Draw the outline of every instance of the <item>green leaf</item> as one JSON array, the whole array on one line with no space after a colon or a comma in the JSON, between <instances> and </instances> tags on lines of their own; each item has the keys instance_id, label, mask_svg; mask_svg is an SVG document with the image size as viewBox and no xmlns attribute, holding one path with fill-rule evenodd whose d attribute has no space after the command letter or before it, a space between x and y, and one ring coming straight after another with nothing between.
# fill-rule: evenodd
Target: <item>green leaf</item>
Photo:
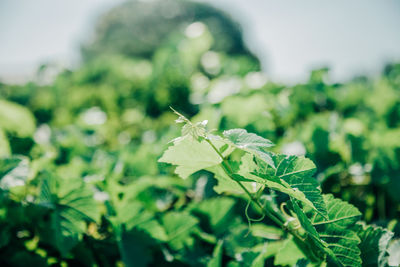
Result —
<instances>
[{"instance_id":1,"label":"green leaf","mask_svg":"<svg viewBox=\"0 0 400 267\"><path fill-rule=\"evenodd\" d=\"M166 241L167 237L166 233L164 229L154 217L154 214L150 211L145 209L144 205L140 202L134 199L129 199L123 198L123 201L118 202L114 203L115 210L116 214L116 218L111 218L111 221L114 225L114 227L118 227L122 226L127 232L135 228L137 230L144 231L153 238L162 241Z\"/></svg>"},{"instance_id":2,"label":"green leaf","mask_svg":"<svg viewBox=\"0 0 400 267\"><path fill-rule=\"evenodd\" d=\"M169 212L162 217L162 224L166 231L168 238L168 243L172 249L177 250L182 250L185 246L189 247L193 246L194 240L191 234L198 230L198 220L194 217L187 213L183 212Z\"/></svg>"},{"instance_id":3,"label":"green leaf","mask_svg":"<svg viewBox=\"0 0 400 267\"><path fill-rule=\"evenodd\" d=\"M36 124L35 119L31 112L26 108L18 104L8 101L4 100L0 100L0 127L7 132L11 133L23 138L32 136L36 128Z\"/></svg>"},{"instance_id":4,"label":"green leaf","mask_svg":"<svg viewBox=\"0 0 400 267\"><path fill-rule=\"evenodd\" d=\"M14 187L24 186L28 177L30 169L29 162L28 158L22 157L18 158L14 157L12 158L8 158L0 161L0 189L9 190Z\"/></svg>"},{"instance_id":5,"label":"green leaf","mask_svg":"<svg viewBox=\"0 0 400 267\"><path fill-rule=\"evenodd\" d=\"M270 140L261 137L253 133L249 133L244 129L230 129L232 130L227 130L223 132L223 135L238 148L243 149L257 150L262 147L270 147L274 145Z\"/></svg>"},{"instance_id":6,"label":"green leaf","mask_svg":"<svg viewBox=\"0 0 400 267\"><path fill-rule=\"evenodd\" d=\"M135 200L130 200L132 201L127 201L123 203L114 203L116 215L116 224L125 224L125 229L128 231L137 226L146 223L154 218L153 214L149 211L144 208L143 204Z\"/></svg>"},{"instance_id":7,"label":"green leaf","mask_svg":"<svg viewBox=\"0 0 400 267\"><path fill-rule=\"evenodd\" d=\"M11 150L9 142L6 135L2 129L0 127L0 157L3 157L10 156L11 152Z\"/></svg>"},{"instance_id":8,"label":"green leaf","mask_svg":"<svg viewBox=\"0 0 400 267\"><path fill-rule=\"evenodd\" d=\"M51 218L51 225L54 245L56 246L63 256L66 256L70 249L76 245L81 239L83 234L86 230L86 222L91 221L98 222L100 218L100 214L97 208L97 204L93 198L93 192L84 184L82 179L58 179L48 176L43 179L38 200L38 204L52 209Z\"/></svg>"},{"instance_id":9,"label":"green leaf","mask_svg":"<svg viewBox=\"0 0 400 267\"><path fill-rule=\"evenodd\" d=\"M293 206L301 224L306 231L313 245L320 249L326 247L325 251L330 256L329 261L332 261L341 266L361 266L360 248L358 247L360 240L356 232L352 230L356 222L360 219L361 215L357 208L339 199L335 199L331 194L323 196L328 212L327 217L324 217L314 211L310 210L306 213L306 217L299 208L296 208L295 202Z\"/></svg>"},{"instance_id":10,"label":"green leaf","mask_svg":"<svg viewBox=\"0 0 400 267\"><path fill-rule=\"evenodd\" d=\"M233 208L235 204L235 200L230 198L224 197L218 197L216 198L208 199L201 202L196 205L191 211L195 214L199 214L206 215L210 225L213 231L218 234L226 231L226 225L228 225L232 219L233 214Z\"/></svg>"},{"instance_id":11,"label":"green leaf","mask_svg":"<svg viewBox=\"0 0 400 267\"><path fill-rule=\"evenodd\" d=\"M257 156L273 167L275 166L271 158L271 153L264 149L275 145L269 140L261 137L253 133L249 133L243 129L232 129L223 132L224 137L226 138L229 143L240 149Z\"/></svg>"},{"instance_id":12,"label":"green leaf","mask_svg":"<svg viewBox=\"0 0 400 267\"><path fill-rule=\"evenodd\" d=\"M72 179L59 179L59 185L57 194L58 196L58 202L57 204L73 210L77 213L82 220L86 220L96 222L100 222L100 214L97 207L97 204L93 197L93 191L85 184L81 178L76 178Z\"/></svg>"},{"instance_id":13,"label":"green leaf","mask_svg":"<svg viewBox=\"0 0 400 267\"><path fill-rule=\"evenodd\" d=\"M296 264L297 261L305 257L304 255L299 249L296 245L291 238L288 238L284 243L275 256L274 263L274 265L281 265L285 266L288 265L292 266Z\"/></svg>"},{"instance_id":14,"label":"green leaf","mask_svg":"<svg viewBox=\"0 0 400 267\"><path fill-rule=\"evenodd\" d=\"M146 222L139 225L138 224L138 229L141 230L142 230L149 234L153 239L158 240L164 242L168 240L167 234L166 234L165 230L157 220L153 219L151 220Z\"/></svg>"},{"instance_id":15,"label":"green leaf","mask_svg":"<svg viewBox=\"0 0 400 267\"><path fill-rule=\"evenodd\" d=\"M218 184L212 189L219 194L225 193L240 194L244 194L244 193L243 189L239 186L237 182L227 175L222 166L218 165L205 169L213 173L215 178L218 182ZM256 192L256 191L258 187L253 181L249 180L247 180L251 182L242 182L242 183L249 191L250 192Z\"/></svg>"},{"instance_id":16,"label":"green leaf","mask_svg":"<svg viewBox=\"0 0 400 267\"><path fill-rule=\"evenodd\" d=\"M272 189L279 191L297 199L321 213L322 215L326 216L326 208L319 187L318 182L311 176L315 171L315 165L309 160L301 157L278 155L274 155L273 159L276 163L277 168L275 169L261 161L256 160L257 164L254 161L254 156L247 154L241 158L241 164L238 174L245 178L267 186ZM224 184L228 184L227 180Z\"/></svg>"},{"instance_id":17,"label":"green leaf","mask_svg":"<svg viewBox=\"0 0 400 267\"><path fill-rule=\"evenodd\" d=\"M176 142L165 151L163 155L158 161L173 164L178 166L175 171L181 178L186 178L197 171L216 165L222 162L221 158L211 146L205 141L197 142L199 141L189 138L184 138Z\"/></svg>"},{"instance_id":18,"label":"green leaf","mask_svg":"<svg viewBox=\"0 0 400 267\"><path fill-rule=\"evenodd\" d=\"M380 227L376 227L369 225L368 226L362 223L356 224L357 233L362 242L358 245L361 251L361 257L363 266L377 266L382 267L387 266L388 259L389 255L387 249L390 241L393 235L391 232Z\"/></svg>"},{"instance_id":19,"label":"green leaf","mask_svg":"<svg viewBox=\"0 0 400 267\"><path fill-rule=\"evenodd\" d=\"M80 241L85 230L85 223L81 219L77 213L70 209L60 206L62 207L57 206L53 213L51 215L51 230L53 237L54 246L58 249L63 257L67 256L68 252Z\"/></svg>"},{"instance_id":20,"label":"green leaf","mask_svg":"<svg viewBox=\"0 0 400 267\"><path fill-rule=\"evenodd\" d=\"M331 250L327 246L327 244L323 241L321 239L318 232L312 224L310 219L306 215L297 203L297 201L292 198L291 201L292 207L301 225L306 233L303 238L305 242L297 242L297 239L292 239L299 247L303 249L302 251L307 254L307 258L311 261L316 263L320 263L325 260L327 254L328 255L336 260L336 265L340 266L340 264ZM310 215L311 217L315 215L315 211L312 211ZM307 206L308 210L311 209Z\"/></svg>"},{"instance_id":21,"label":"green leaf","mask_svg":"<svg viewBox=\"0 0 400 267\"><path fill-rule=\"evenodd\" d=\"M321 214L325 217L327 213L326 208L321 192L318 181L313 176L316 170L315 164L310 160L306 158L297 156L275 155L272 158L276 167L276 170L261 162L258 164L259 168L257 172L258 175L275 182L281 181L284 186L287 182L287 187L295 191L299 191L304 194L305 199L301 196L296 198L308 205L316 209ZM293 197L296 197L292 194Z\"/></svg>"},{"instance_id":22,"label":"green leaf","mask_svg":"<svg viewBox=\"0 0 400 267\"><path fill-rule=\"evenodd\" d=\"M267 253L267 247L269 251L270 249L269 245L268 243L263 246L263 250L260 253L253 261L251 264L251 267L264 267L265 265L265 260L269 257L269 253Z\"/></svg>"},{"instance_id":23,"label":"green leaf","mask_svg":"<svg viewBox=\"0 0 400 267\"><path fill-rule=\"evenodd\" d=\"M213 256L211 260L207 263L207 267L220 267L222 266L222 262L223 242L221 239L215 247L213 252Z\"/></svg>"},{"instance_id":24,"label":"green leaf","mask_svg":"<svg viewBox=\"0 0 400 267\"><path fill-rule=\"evenodd\" d=\"M309 259L314 262L320 262L325 259L325 254L333 255L333 252L328 249L325 244L321 239L316 229L312 224L310 219L306 215L297 203L296 199L291 198L291 204L294 211L301 225L306 233L304 239L306 247L305 246L303 252L306 252ZM299 247L304 246L303 243L298 243Z\"/></svg>"},{"instance_id":25,"label":"green leaf","mask_svg":"<svg viewBox=\"0 0 400 267\"><path fill-rule=\"evenodd\" d=\"M119 243L119 247L121 254L122 261L124 262L125 266L129 267L131 266L144 267L148 266L152 261L151 247L153 243L152 239L145 233L137 230L125 231L125 230L121 232Z\"/></svg>"},{"instance_id":26,"label":"green leaf","mask_svg":"<svg viewBox=\"0 0 400 267\"><path fill-rule=\"evenodd\" d=\"M351 230L351 229L360 218L362 214L352 205L339 199L335 199L332 195L324 195L324 198L328 212L328 218L324 218L318 214L315 215L311 221L316 228L322 240L327 243L327 247L332 251L338 261L344 266L361 266L360 250L358 246L360 240L355 231Z\"/></svg>"},{"instance_id":27,"label":"green leaf","mask_svg":"<svg viewBox=\"0 0 400 267\"><path fill-rule=\"evenodd\" d=\"M16 168L21 161L23 159L19 158L13 157L11 158L5 158L0 160L0 179L2 178L9 172L13 169Z\"/></svg>"},{"instance_id":28,"label":"green leaf","mask_svg":"<svg viewBox=\"0 0 400 267\"><path fill-rule=\"evenodd\" d=\"M320 232L320 236L323 241L327 243L328 248L332 251L331 257L333 256L337 259L333 259L334 262L338 261L343 266L361 266L362 261L360 257L360 250L358 247L360 240L355 232L347 229L339 230L333 227Z\"/></svg>"},{"instance_id":29,"label":"green leaf","mask_svg":"<svg viewBox=\"0 0 400 267\"><path fill-rule=\"evenodd\" d=\"M327 227L334 226L339 229L348 227L355 224L360 218L361 214L357 208L350 204L346 202L339 199L334 198L332 194L328 194L323 196L325 201L328 212L328 218L325 218L317 214L312 221L314 226L325 226Z\"/></svg>"}]
</instances>

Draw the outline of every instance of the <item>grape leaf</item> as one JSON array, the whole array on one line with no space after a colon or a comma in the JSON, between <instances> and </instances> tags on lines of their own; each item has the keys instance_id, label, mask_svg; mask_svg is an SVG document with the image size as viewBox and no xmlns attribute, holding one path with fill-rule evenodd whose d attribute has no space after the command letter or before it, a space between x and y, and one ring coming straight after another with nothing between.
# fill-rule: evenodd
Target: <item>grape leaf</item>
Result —
<instances>
[{"instance_id":1,"label":"grape leaf","mask_svg":"<svg viewBox=\"0 0 400 267\"><path fill-rule=\"evenodd\" d=\"M304 237L304 243L298 243L299 248L305 244L306 248L302 251L307 254L308 259L315 262L320 262L324 260L326 254L330 255L334 257L333 252L328 249L326 245L321 239L317 231L313 225L312 225L311 221L303 211L297 203L297 201L292 197L290 203L301 225L307 234ZM295 239L293 241L297 242Z\"/></svg>"},{"instance_id":2,"label":"grape leaf","mask_svg":"<svg viewBox=\"0 0 400 267\"><path fill-rule=\"evenodd\" d=\"M293 242L292 238L288 238L284 243L275 256L274 263L274 265L281 265L285 266L288 265L292 266L296 264L297 261L305 257L303 253L300 251L295 242Z\"/></svg>"},{"instance_id":3,"label":"grape leaf","mask_svg":"<svg viewBox=\"0 0 400 267\"><path fill-rule=\"evenodd\" d=\"M295 212L302 226L307 233L311 244L319 250L322 250L329 255L328 261L333 261L336 265L343 266L361 266L360 250L358 246L360 242L360 239L352 228L359 219L361 214L355 207L339 199L335 199L331 194L323 196L328 212L327 217L322 216L309 208L305 214L303 213L294 200L292 202Z\"/></svg>"},{"instance_id":4,"label":"grape leaf","mask_svg":"<svg viewBox=\"0 0 400 267\"><path fill-rule=\"evenodd\" d=\"M178 142L174 142L174 145L169 147L158 161L173 164L178 166L175 171L181 178L186 178L190 175L195 172L218 164L222 162L221 158L207 142L203 140L200 142L191 138L182 138ZM216 141L214 145L218 145Z\"/></svg>"},{"instance_id":5,"label":"grape leaf","mask_svg":"<svg viewBox=\"0 0 400 267\"><path fill-rule=\"evenodd\" d=\"M153 244L153 240L144 232L134 229L130 231L123 230L120 235L119 240L119 247L121 254L122 261L124 262L125 266L145 267L149 265L152 261L151 247Z\"/></svg>"},{"instance_id":6,"label":"grape leaf","mask_svg":"<svg viewBox=\"0 0 400 267\"><path fill-rule=\"evenodd\" d=\"M314 226L334 226L337 228L344 228L354 224L358 221L361 215L357 208L350 204L339 199L334 198L332 194L328 194L323 196L325 201L328 213L328 218L324 218L318 214L316 214L312 221Z\"/></svg>"},{"instance_id":7,"label":"grape leaf","mask_svg":"<svg viewBox=\"0 0 400 267\"><path fill-rule=\"evenodd\" d=\"M166 231L168 238L168 243L172 249L176 250L180 250L185 247L189 247L193 246L194 240L191 234L197 230L198 230L198 219L194 217L187 213L181 212L169 212L162 217L162 224Z\"/></svg>"},{"instance_id":8,"label":"grape leaf","mask_svg":"<svg viewBox=\"0 0 400 267\"><path fill-rule=\"evenodd\" d=\"M226 225L228 225L232 219L233 213L233 208L236 202L232 198L222 197L216 197L218 198L213 198L202 201L194 206L190 211L195 214L200 214L207 217L210 226L214 233L220 234L226 231Z\"/></svg>"},{"instance_id":9,"label":"grape leaf","mask_svg":"<svg viewBox=\"0 0 400 267\"><path fill-rule=\"evenodd\" d=\"M212 189L219 194L226 193L240 194L244 194L244 192L242 188L238 185L238 183L229 176L227 174L224 170L222 166L218 165L205 169L208 171L212 172L219 183ZM236 179L242 182L243 186L247 188L250 192L256 192L259 187L254 181L245 178L239 174L233 177L239 178L240 179Z\"/></svg>"},{"instance_id":10,"label":"grape leaf","mask_svg":"<svg viewBox=\"0 0 400 267\"><path fill-rule=\"evenodd\" d=\"M222 254L223 250L222 248L223 242L222 240L218 242L218 243L215 247L213 252L213 256L211 260L207 263L207 267L221 267L222 265Z\"/></svg>"},{"instance_id":11,"label":"grape leaf","mask_svg":"<svg viewBox=\"0 0 400 267\"><path fill-rule=\"evenodd\" d=\"M326 230L320 232L320 236L323 241L327 243L328 248L333 252L329 254L331 257L335 255L336 259L329 258L331 260L340 262L342 266L361 266L362 261L360 257L360 250L358 247L360 240L355 232L347 229L339 230L333 227Z\"/></svg>"},{"instance_id":12,"label":"grape leaf","mask_svg":"<svg viewBox=\"0 0 400 267\"><path fill-rule=\"evenodd\" d=\"M252 251L257 252L259 252L258 257L257 255L251 263L251 265L245 264L245 266L258 267L264 267L266 259L272 257L277 254L280 248L284 245L285 241L286 240L281 240L283 241L268 242L258 246L254 247L253 247Z\"/></svg>"},{"instance_id":13,"label":"grape leaf","mask_svg":"<svg viewBox=\"0 0 400 267\"><path fill-rule=\"evenodd\" d=\"M291 189L302 192L308 201L301 200L314 208L325 217L327 213L325 204L321 194L318 181L313 176L316 170L315 164L310 160L300 156L273 155L272 158L277 169L274 169L265 164L258 164L259 167L258 174L262 174L262 176L268 179L279 180L277 178L286 182Z\"/></svg>"},{"instance_id":14,"label":"grape leaf","mask_svg":"<svg viewBox=\"0 0 400 267\"><path fill-rule=\"evenodd\" d=\"M369 225L368 226L362 223L356 225L357 234L361 240L359 247L361 251L361 255L363 266L377 266L382 267L387 266L387 263L389 255L387 250L389 242L394 234L380 227L376 227Z\"/></svg>"},{"instance_id":15,"label":"grape leaf","mask_svg":"<svg viewBox=\"0 0 400 267\"><path fill-rule=\"evenodd\" d=\"M243 129L233 129L229 130L223 131L223 135L229 143L238 148L252 154L257 156L273 167L275 166L271 158L271 153L264 149L275 145L269 140L261 137L253 133L249 133Z\"/></svg>"},{"instance_id":16,"label":"grape leaf","mask_svg":"<svg viewBox=\"0 0 400 267\"><path fill-rule=\"evenodd\" d=\"M97 205L93 197L93 192L84 184L82 179L55 179L57 178L47 176L42 181L38 200L38 204L52 209L51 218L51 226L53 230L53 241L61 253L64 257L72 247L78 243L86 229L86 221L93 221L98 222L100 218L100 213L98 212Z\"/></svg>"},{"instance_id":17,"label":"grape leaf","mask_svg":"<svg viewBox=\"0 0 400 267\"><path fill-rule=\"evenodd\" d=\"M357 208L339 199L335 199L332 195L328 195L324 195L324 199L328 212L328 218L325 218L317 214L313 217L312 222L319 234L322 240L327 243L328 248L331 250L339 262L344 266L361 266L360 250L358 246L360 240L355 231L349 229L360 219L361 215Z\"/></svg>"},{"instance_id":18,"label":"grape leaf","mask_svg":"<svg viewBox=\"0 0 400 267\"><path fill-rule=\"evenodd\" d=\"M114 227L118 227L123 226L126 231L136 230L145 232L154 239L162 241L167 241L167 236L164 229L154 217L153 212L145 209L144 205L140 202L136 200L132 199L123 198L122 200L112 203L114 204L116 216L110 218L111 222L113 223Z\"/></svg>"},{"instance_id":19,"label":"grape leaf","mask_svg":"<svg viewBox=\"0 0 400 267\"><path fill-rule=\"evenodd\" d=\"M273 146L273 143L269 140L261 137L253 133L249 133L244 129L230 129L232 130L227 130L223 132L223 135L236 146L239 148L244 149L258 150L261 147L269 147Z\"/></svg>"},{"instance_id":20,"label":"grape leaf","mask_svg":"<svg viewBox=\"0 0 400 267\"><path fill-rule=\"evenodd\" d=\"M275 169L266 164L262 161L257 160L257 165L254 161L252 155L247 154L242 157L240 169L238 173L239 174L247 179L252 180L260 184L263 184L272 189L279 191L297 199L315 209L324 216L326 216L326 207L320 191L318 182L312 176L316 169L312 161L302 157L279 155L273 155L272 159L277 164Z\"/></svg>"}]
</instances>

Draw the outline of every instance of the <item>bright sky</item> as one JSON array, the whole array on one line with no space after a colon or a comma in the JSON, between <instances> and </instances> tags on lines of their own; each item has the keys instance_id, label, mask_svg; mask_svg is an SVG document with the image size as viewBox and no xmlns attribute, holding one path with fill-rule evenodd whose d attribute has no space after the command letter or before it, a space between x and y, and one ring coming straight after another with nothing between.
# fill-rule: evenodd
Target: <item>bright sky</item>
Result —
<instances>
[{"instance_id":1,"label":"bright sky","mask_svg":"<svg viewBox=\"0 0 400 267\"><path fill-rule=\"evenodd\" d=\"M394 0L351 0L340 0L332 1L310 0L299 1L287 0L203 0L223 9L229 13L242 24L248 45L262 60L264 69L271 79L275 80L296 82L307 79L310 70L319 66L331 66L334 80L345 80L359 74L378 74L385 62L400 61L400 1ZM0 79L6 81L14 81L18 79L30 79L39 64L49 61L56 61L71 65L77 62L80 42L86 38L98 14L123 0L0 0Z\"/></svg>"}]
</instances>

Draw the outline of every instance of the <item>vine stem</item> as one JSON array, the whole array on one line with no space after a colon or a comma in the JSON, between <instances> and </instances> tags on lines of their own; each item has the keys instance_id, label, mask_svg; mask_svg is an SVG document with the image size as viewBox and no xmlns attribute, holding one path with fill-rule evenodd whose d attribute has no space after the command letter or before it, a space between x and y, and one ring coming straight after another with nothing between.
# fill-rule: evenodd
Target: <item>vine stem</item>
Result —
<instances>
[{"instance_id":1,"label":"vine stem","mask_svg":"<svg viewBox=\"0 0 400 267\"><path fill-rule=\"evenodd\" d=\"M308 254L307 251L304 251L305 243L304 239L302 238L296 230L290 229L285 225L286 221L287 221L285 217L281 214L275 211L272 207L268 201L263 206L258 199L254 197L254 195L245 187L241 181L236 180L233 176L234 173L226 159L210 140L206 136L205 138L206 142L212 147L222 160L222 166L224 171L227 176L238 184L248 196L253 203L260 208L262 212L283 229L287 231L293 235L295 242L299 244L301 250L302 250Z\"/></svg>"},{"instance_id":2,"label":"vine stem","mask_svg":"<svg viewBox=\"0 0 400 267\"><path fill-rule=\"evenodd\" d=\"M248 196L252 202L260 208L262 212L263 212L272 220L281 227L284 227L284 222L286 221L281 214L277 213L269 204L268 201L264 207L257 198L255 198L253 194L245 187L241 181L236 181L238 180L234 179L232 174L234 173L224 157L211 141L207 138L205 138L205 139L220 157L222 160L222 166L224 171L231 179L237 183Z\"/></svg>"}]
</instances>

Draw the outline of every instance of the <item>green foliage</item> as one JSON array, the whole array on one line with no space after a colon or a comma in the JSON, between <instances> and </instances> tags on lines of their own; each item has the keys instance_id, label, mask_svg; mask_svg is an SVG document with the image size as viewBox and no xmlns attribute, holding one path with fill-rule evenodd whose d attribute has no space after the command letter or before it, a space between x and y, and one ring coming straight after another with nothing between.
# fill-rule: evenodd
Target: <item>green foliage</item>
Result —
<instances>
[{"instance_id":1,"label":"green foliage","mask_svg":"<svg viewBox=\"0 0 400 267\"><path fill-rule=\"evenodd\" d=\"M294 241L289 238L285 242L281 248L280 248L275 257L274 264L275 265L280 265L285 266L289 265L291 266L296 265L297 262L304 257L303 253L298 249Z\"/></svg>"},{"instance_id":2,"label":"green foliage","mask_svg":"<svg viewBox=\"0 0 400 267\"><path fill-rule=\"evenodd\" d=\"M309 220L312 225L316 230L311 232L314 238L318 236L321 241L317 240L329 248L328 255L332 257L332 261L343 266L361 266L360 250L359 247L360 240L356 233L351 229L360 218L361 214L355 207L339 199L335 199L332 195L324 195L324 201L329 212L327 217L325 218L318 214L314 213L309 214L305 220ZM317 231L318 235L314 235Z\"/></svg>"},{"instance_id":3,"label":"green foliage","mask_svg":"<svg viewBox=\"0 0 400 267\"><path fill-rule=\"evenodd\" d=\"M179 163L178 168L193 169L193 173L200 169L198 165L192 166L190 162L181 161L189 155L202 158L203 154L197 152L197 146L209 147L207 157L211 157L213 153L221 159L212 163L219 166L219 171L214 171L215 176L219 182L225 183L230 180L230 185L236 185L235 191L241 190L260 211L263 215L268 217L284 230L291 234L292 238L287 240L275 257L275 264L288 265L295 265L297 261L305 257L310 261L319 264L323 262L337 266L358 266L372 264L383 266L387 260L387 254L388 242L393 234L371 226L366 230L355 224L360 220L361 214L358 209L344 201L335 198L331 195L321 195L317 181L312 182L315 166L311 161L303 157L269 154L274 161L271 165L261 157L253 158L261 148L272 147L271 142L256 135L240 129L224 131L224 138L208 134L206 130L202 131L202 138L191 138L189 143L183 144L179 153L174 154L170 148L165 152L170 159L170 163ZM266 189L274 189L287 194L291 199L291 207L292 216L287 215L285 211L273 208L274 203L272 199L268 199L268 194L264 195ZM233 154L222 155L225 150L232 151L232 149L215 146L212 142L224 140L226 137L226 143L238 150L250 154L250 161L242 161L238 165L254 165L243 169L235 168L238 162L232 162ZM292 191L279 190L279 186L275 188L259 179L245 179L250 176L258 176L291 189ZM179 117L177 123L185 123L184 128L194 124L178 113ZM256 190L249 190L244 184L252 182ZM303 197L299 197L291 192L300 191ZM304 203L303 208L297 203L298 199ZM260 200L263 196L267 199L263 204ZM182 139L178 139L178 144L182 144ZM371 248L376 254L369 253ZM206 169L210 165L205 165L202 169ZM251 221L247 214L247 220Z\"/></svg>"},{"instance_id":4,"label":"green foliage","mask_svg":"<svg viewBox=\"0 0 400 267\"><path fill-rule=\"evenodd\" d=\"M357 233L361 240L360 246L362 254L361 254L363 266L387 266L388 262L389 253L388 248L389 242L394 234L380 227L367 226L360 223L357 227Z\"/></svg>"},{"instance_id":5,"label":"green foliage","mask_svg":"<svg viewBox=\"0 0 400 267\"><path fill-rule=\"evenodd\" d=\"M211 260L207 263L207 267L218 267L222 266L222 253L223 243L221 240L216 246L213 252L213 256Z\"/></svg>"},{"instance_id":6,"label":"green foliage","mask_svg":"<svg viewBox=\"0 0 400 267\"><path fill-rule=\"evenodd\" d=\"M53 177L44 178L40 187L40 192L38 196L38 204L50 209L51 230L52 236L51 241L64 257L82 238L82 234L86 232L86 228L85 221L99 222L100 216L98 211L96 202L94 201L92 191L85 185L81 179L71 179L67 180L61 179L57 179Z\"/></svg>"},{"instance_id":7,"label":"green foliage","mask_svg":"<svg viewBox=\"0 0 400 267\"><path fill-rule=\"evenodd\" d=\"M196 140L189 138L184 138L181 140L175 141L173 146L168 148L168 149L158 161L163 162L174 164L178 166L175 171L177 174L183 178L187 178L191 174L202 169L216 165L220 163L221 159L212 149L207 143L206 141L198 142ZM190 146L191 150L187 150Z\"/></svg>"},{"instance_id":8,"label":"green foliage","mask_svg":"<svg viewBox=\"0 0 400 267\"><path fill-rule=\"evenodd\" d=\"M0 179L2 178L9 172L13 169L18 166L18 165L21 161L21 159L19 158L4 158L0 163Z\"/></svg>"},{"instance_id":9,"label":"green foliage","mask_svg":"<svg viewBox=\"0 0 400 267\"><path fill-rule=\"evenodd\" d=\"M272 158L274 163L275 169L270 168L264 164L260 164L260 166L256 172L257 176L276 182L284 187L287 194L302 201L315 209L325 217L327 213L324 202L322 198L318 183L314 177L312 177L315 172L316 168L313 162L303 157L280 155L274 155ZM278 189L276 190L283 191Z\"/></svg>"},{"instance_id":10,"label":"green foliage","mask_svg":"<svg viewBox=\"0 0 400 267\"><path fill-rule=\"evenodd\" d=\"M136 38L114 41L136 26L127 21L122 31L110 34L112 23L98 28L94 45L86 50L84 63L76 69L62 71L47 85L41 79L52 66L44 66L40 71L39 81L20 85L0 84L0 266L25 266L27 262L40 266L267 266L275 265L310 266L399 266L399 252L400 128L400 64L388 65L380 76L373 79L362 77L340 84L329 83L327 69L313 71L306 83L289 86L270 82L260 70L258 60L248 53L241 42L234 43L232 34L210 17L196 11L194 17L171 19L160 16L152 21L161 27L159 32L141 26L138 32L147 31L143 38L157 32L166 33L142 50L134 48L144 44ZM106 19L111 22L125 19L134 4L127 4ZM174 118L170 105L192 119L179 114L177 122L183 124L182 130L171 124ZM156 9L155 15L165 12L154 2L138 4ZM142 20L145 13L137 9L138 16L131 20ZM197 37L187 33L196 28L201 30ZM173 30L158 21L172 21ZM194 7L183 3L184 9Z\"/></svg>"},{"instance_id":11,"label":"green foliage","mask_svg":"<svg viewBox=\"0 0 400 267\"><path fill-rule=\"evenodd\" d=\"M272 160L268 152L264 151L264 148L267 148L273 146L273 143L269 140L260 137L255 134L251 133L247 133L247 131L243 129L235 129L229 130L223 132L224 137L230 142L237 148L244 150L259 157L261 159L265 161L269 164L274 168L275 168L274 162Z\"/></svg>"},{"instance_id":12,"label":"green foliage","mask_svg":"<svg viewBox=\"0 0 400 267\"><path fill-rule=\"evenodd\" d=\"M32 136L35 130L35 120L30 111L22 106L15 103L0 99L0 128L7 132L14 134L19 137L28 137Z\"/></svg>"}]
</instances>

